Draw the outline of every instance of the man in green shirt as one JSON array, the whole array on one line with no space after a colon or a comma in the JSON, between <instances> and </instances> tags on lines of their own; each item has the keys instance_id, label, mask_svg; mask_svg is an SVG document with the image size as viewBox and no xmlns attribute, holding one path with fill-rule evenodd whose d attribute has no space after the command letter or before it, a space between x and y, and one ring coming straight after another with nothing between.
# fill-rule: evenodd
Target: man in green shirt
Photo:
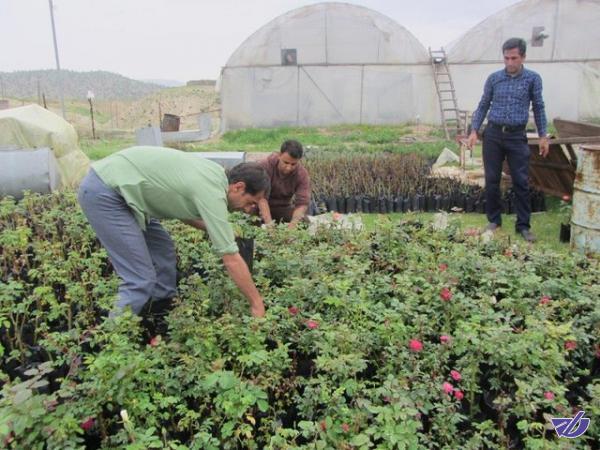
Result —
<instances>
[{"instance_id":1,"label":"man in green shirt","mask_svg":"<svg viewBox=\"0 0 600 450\"><path fill-rule=\"evenodd\" d=\"M269 188L269 179L263 168L254 163L243 163L233 168L227 176L220 165L191 153L160 147L130 147L92 164L92 168L81 184L78 197L80 205L108 255L121 281L117 309L129 307L138 315L149 299L163 300L173 298L176 290L175 248L172 240L157 219L179 219L190 225L207 232L215 250L221 257L230 276L249 302L252 315L259 318L264 315L263 299L256 288L246 264L239 253L228 217L228 210L254 210Z\"/></svg>"}]
</instances>

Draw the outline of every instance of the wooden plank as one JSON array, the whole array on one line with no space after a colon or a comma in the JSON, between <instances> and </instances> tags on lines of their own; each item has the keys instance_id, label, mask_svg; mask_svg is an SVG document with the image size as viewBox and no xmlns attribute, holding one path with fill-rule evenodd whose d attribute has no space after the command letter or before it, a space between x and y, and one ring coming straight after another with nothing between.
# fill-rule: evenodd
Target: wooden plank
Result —
<instances>
[{"instance_id":1,"label":"wooden plank","mask_svg":"<svg viewBox=\"0 0 600 450\"><path fill-rule=\"evenodd\" d=\"M573 137L596 136L600 136L600 125L582 122L559 119L554 119L553 122L558 134L562 138Z\"/></svg>"},{"instance_id":2,"label":"wooden plank","mask_svg":"<svg viewBox=\"0 0 600 450\"><path fill-rule=\"evenodd\" d=\"M533 160L529 162L531 166L541 167L555 169L568 170L572 169L572 167L570 163L556 163L558 162L543 161Z\"/></svg>"},{"instance_id":3,"label":"wooden plank","mask_svg":"<svg viewBox=\"0 0 600 450\"><path fill-rule=\"evenodd\" d=\"M600 143L600 135L593 135L595 136L583 137L565 137L549 139L550 144L587 144ZM539 145L540 139L538 138L528 138L528 145Z\"/></svg>"}]
</instances>

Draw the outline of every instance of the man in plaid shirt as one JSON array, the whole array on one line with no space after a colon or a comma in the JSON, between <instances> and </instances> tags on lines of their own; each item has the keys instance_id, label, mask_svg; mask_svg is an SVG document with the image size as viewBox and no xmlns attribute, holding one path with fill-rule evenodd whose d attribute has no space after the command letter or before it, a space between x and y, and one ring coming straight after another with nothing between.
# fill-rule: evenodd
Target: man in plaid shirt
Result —
<instances>
[{"instance_id":1,"label":"man in plaid shirt","mask_svg":"<svg viewBox=\"0 0 600 450\"><path fill-rule=\"evenodd\" d=\"M523 67L526 54L526 42L519 38L511 38L502 45L505 68L490 75L485 83L484 92L477 109L472 117L472 130L468 140L468 147L472 148L477 141L477 134L487 114L488 122L483 134L483 156L486 191L486 212L488 223L486 230L494 231L502 225L501 214L502 210L500 184L503 162L506 157L510 169L515 197L515 207L517 215L516 230L527 242L535 242L535 236L530 230L529 167L530 150L527 143L526 128L529 117L529 107L531 102L538 134L540 138L540 155L546 157L549 150L549 143L546 135L547 125L542 92L542 81L539 74Z\"/></svg>"}]
</instances>

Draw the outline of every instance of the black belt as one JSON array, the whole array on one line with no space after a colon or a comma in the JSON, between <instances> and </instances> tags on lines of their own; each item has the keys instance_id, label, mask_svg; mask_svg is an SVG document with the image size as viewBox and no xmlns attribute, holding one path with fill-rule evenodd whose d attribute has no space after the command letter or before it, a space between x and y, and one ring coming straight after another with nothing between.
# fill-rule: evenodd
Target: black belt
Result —
<instances>
[{"instance_id":1,"label":"black belt","mask_svg":"<svg viewBox=\"0 0 600 450\"><path fill-rule=\"evenodd\" d=\"M505 133L516 132L520 132L525 130L527 124L519 125L505 125L492 122L488 122L488 126L499 130Z\"/></svg>"}]
</instances>

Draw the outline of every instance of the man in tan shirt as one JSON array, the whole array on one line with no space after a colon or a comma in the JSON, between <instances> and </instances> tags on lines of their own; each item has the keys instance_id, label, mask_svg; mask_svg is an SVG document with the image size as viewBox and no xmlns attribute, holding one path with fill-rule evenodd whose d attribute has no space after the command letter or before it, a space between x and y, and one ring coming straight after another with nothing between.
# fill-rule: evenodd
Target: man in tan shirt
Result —
<instances>
[{"instance_id":1,"label":"man in tan shirt","mask_svg":"<svg viewBox=\"0 0 600 450\"><path fill-rule=\"evenodd\" d=\"M296 224L305 218L310 201L310 178L308 172L302 165L300 161L303 155L302 145L297 140L286 140L282 145L279 153L273 153L265 160L260 163L266 171L271 181L271 189L268 198L261 199L258 203L259 212L265 224L269 224L275 221L289 223L289 227L293 228Z\"/></svg>"}]
</instances>

